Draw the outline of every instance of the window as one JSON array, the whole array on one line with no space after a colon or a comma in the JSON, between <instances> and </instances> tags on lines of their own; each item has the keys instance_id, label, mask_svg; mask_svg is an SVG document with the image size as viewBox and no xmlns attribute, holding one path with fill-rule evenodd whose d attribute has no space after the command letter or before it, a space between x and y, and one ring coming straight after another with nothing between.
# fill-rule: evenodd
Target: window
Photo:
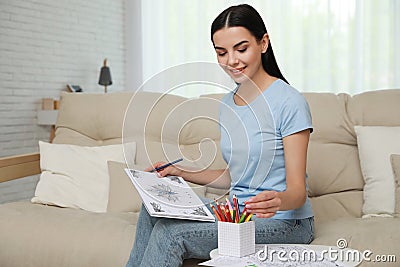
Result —
<instances>
[{"instance_id":1,"label":"window","mask_svg":"<svg viewBox=\"0 0 400 267\"><path fill-rule=\"evenodd\" d=\"M264 19L278 63L283 74L294 87L303 92L346 92L352 94L370 90L390 88L400 88L400 51L395 48L400 47L400 1L386 0L288 0L282 1L260 0L246 2L256 8ZM180 64L197 61L217 62L210 38L210 27L213 20L222 10L237 3L236 1L226 1L200 0L196 1L174 0L165 1L147 0L141 2L142 14L143 80L145 81L162 70ZM178 92L186 97L197 93L189 89L183 89ZM197 94L208 93L214 88L205 88Z\"/></svg>"}]
</instances>

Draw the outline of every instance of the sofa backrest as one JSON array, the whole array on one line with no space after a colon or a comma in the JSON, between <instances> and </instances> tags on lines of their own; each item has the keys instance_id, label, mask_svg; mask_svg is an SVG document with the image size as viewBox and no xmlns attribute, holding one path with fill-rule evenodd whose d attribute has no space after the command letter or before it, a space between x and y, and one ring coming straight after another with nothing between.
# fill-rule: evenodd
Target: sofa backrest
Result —
<instances>
[{"instance_id":1,"label":"sofa backrest","mask_svg":"<svg viewBox=\"0 0 400 267\"><path fill-rule=\"evenodd\" d=\"M92 146L112 144L135 141L137 145L136 162L139 166L147 166L159 160L170 161L184 155L185 160L183 164L203 168L226 168L219 147L218 107L222 94L206 95L193 99L189 99L177 96L148 92L120 92L105 94L79 94L65 93L61 95L60 111L56 126L56 135L53 142ZM304 93L312 113L314 131L311 136L308 154L307 170L309 177L309 194L315 215L318 220L330 220L340 217L360 217L363 200L362 193L364 183L359 162L356 135L354 129L355 125L373 126L377 125L386 126L400 125L400 112L398 107L400 102L400 90L382 90L369 92L353 96L342 94L337 95L330 93ZM226 191L207 187L203 193L208 197L222 196Z\"/></svg>"},{"instance_id":2,"label":"sofa backrest","mask_svg":"<svg viewBox=\"0 0 400 267\"><path fill-rule=\"evenodd\" d=\"M347 94L315 93L304 93L311 109L314 131L311 135L308 153L307 171L309 176L309 194L316 218L321 221L332 220L341 217L360 217L362 213L364 180L361 171L357 143L357 137L354 129L355 125L368 126L400 126L400 90L383 90L367 92L352 96Z\"/></svg>"},{"instance_id":3,"label":"sofa backrest","mask_svg":"<svg viewBox=\"0 0 400 267\"><path fill-rule=\"evenodd\" d=\"M53 142L90 146L95 146L121 143L136 142L137 146L136 157L136 165L142 168L147 167L152 163L159 161L171 161L183 156L185 161L181 164L197 168L209 168L218 169L227 167L219 151L218 106L221 95L209 95L194 99L189 99L173 95L167 95L159 93L145 92L132 93L128 92L119 92L106 94L82 94L62 93L60 101L60 110L56 125L56 133ZM201 189L197 188L197 192L202 192L205 197L215 198L225 195L228 191L208 187Z\"/></svg>"}]
</instances>

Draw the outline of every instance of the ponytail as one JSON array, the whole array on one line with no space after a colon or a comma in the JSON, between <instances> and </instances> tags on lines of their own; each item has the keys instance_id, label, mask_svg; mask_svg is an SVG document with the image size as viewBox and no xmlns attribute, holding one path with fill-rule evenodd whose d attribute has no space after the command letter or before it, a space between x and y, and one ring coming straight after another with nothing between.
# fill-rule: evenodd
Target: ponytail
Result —
<instances>
[{"instance_id":1,"label":"ponytail","mask_svg":"<svg viewBox=\"0 0 400 267\"><path fill-rule=\"evenodd\" d=\"M285 79L280 70L277 64L271 44L270 40L269 43L269 44L266 52L262 54L262 64L264 69L268 74L272 76L280 79L284 81L288 84L290 83Z\"/></svg>"}]
</instances>

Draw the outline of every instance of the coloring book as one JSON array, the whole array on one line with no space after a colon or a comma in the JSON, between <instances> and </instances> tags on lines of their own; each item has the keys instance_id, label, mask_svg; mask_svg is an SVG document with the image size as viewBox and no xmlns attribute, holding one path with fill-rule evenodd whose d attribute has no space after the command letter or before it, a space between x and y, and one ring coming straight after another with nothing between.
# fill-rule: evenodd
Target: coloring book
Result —
<instances>
[{"instance_id":1,"label":"coloring book","mask_svg":"<svg viewBox=\"0 0 400 267\"><path fill-rule=\"evenodd\" d=\"M158 217L166 217L170 218L194 220L215 222L215 218L201 200L183 178L176 176L158 177L156 173L145 172L131 169L125 169L125 171L136 188L142 199L144 205L151 216Z\"/></svg>"}]
</instances>

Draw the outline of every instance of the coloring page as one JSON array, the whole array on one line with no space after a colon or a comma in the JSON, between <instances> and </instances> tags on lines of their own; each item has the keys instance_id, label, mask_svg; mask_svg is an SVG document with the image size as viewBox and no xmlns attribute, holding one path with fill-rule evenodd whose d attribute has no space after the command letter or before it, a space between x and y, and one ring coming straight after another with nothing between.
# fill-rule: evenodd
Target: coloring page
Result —
<instances>
[{"instance_id":1,"label":"coloring page","mask_svg":"<svg viewBox=\"0 0 400 267\"><path fill-rule=\"evenodd\" d=\"M170 176L161 178L155 173L145 172L129 169L124 169L138 191L149 214L153 216L196 220L215 221L214 217L201 200L183 178L176 176Z\"/></svg>"}]
</instances>

